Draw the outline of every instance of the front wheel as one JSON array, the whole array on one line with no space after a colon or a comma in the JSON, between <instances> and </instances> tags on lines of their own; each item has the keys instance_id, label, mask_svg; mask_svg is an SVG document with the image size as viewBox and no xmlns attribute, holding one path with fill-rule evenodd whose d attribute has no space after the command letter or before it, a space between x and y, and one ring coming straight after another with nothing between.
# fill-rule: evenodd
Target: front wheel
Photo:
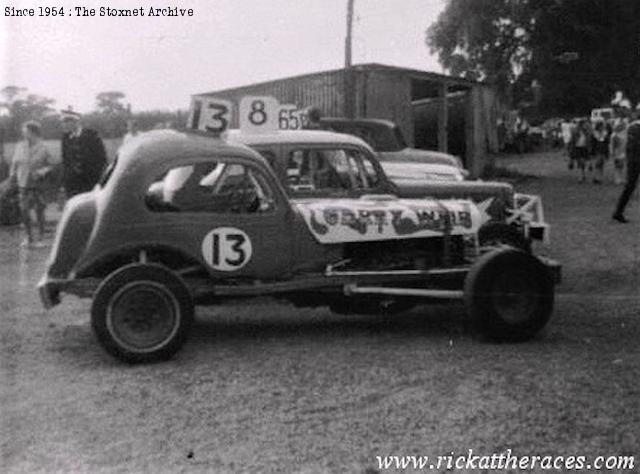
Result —
<instances>
[{"instance_id":1,"label":"front wheel","mask_svg":"<svg viewBox=\"0 0 640 474\"><path fill-rule=\"evenodd\" d=\"M531 243L519 230L508 224L500 222L489 222L480 228L478 234L479 245L483 247L488 247L504 245L509 245L517 249L521 249L526 252L531 252Z\"/></svg>"},{"instance_id":2,"label":"front wheel","mask_svg":"<svg viewBox=\"0 0 640 474\"><path fill-rule=\"evenodd\" d=\"M551 273L537 258L523 251L512 248L501 248L490 252L479 258L465 279L464 294L467 311L480 331L490 339L502 341L524 341L532 338L546 325L552 313L554 298L554 285Z\"/></svg>"},{"instance_id":3,"label":"front wheel","mask_svg":"<svg viewBox=\"0 0 640 474\"><path fill-rule=\"evenodd\" d=\"M190 293L181 279L167 268L156 264L133 264L121 268L112 273L99 285L94 298L91 311L92 326L98 340L107 352L119 359L128 362L145 362L169 358L181 348L185 341L193 321L194 308Z\"/></svg>"}]
</instances>

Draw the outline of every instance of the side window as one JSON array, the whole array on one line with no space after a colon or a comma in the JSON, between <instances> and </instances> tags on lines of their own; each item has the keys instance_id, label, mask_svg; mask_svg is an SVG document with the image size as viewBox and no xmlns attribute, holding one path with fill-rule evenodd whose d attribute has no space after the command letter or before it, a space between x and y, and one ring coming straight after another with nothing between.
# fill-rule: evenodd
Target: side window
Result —
<instances>
[{"instance_id":1,"label":"side window","mask_svg":"<svg viewBox=\"0 0 640 474\"><path fill-rule=\"evenodd\" d=\"M148 208L155 212L192 212L215 213L233 213L246 214L271 212L274 208L273 196L267 182L259 171L239 163L209 161L189 164L172 168L157 179L148 189L145 200Z\"/></svg>"},{"instance_id":2,"label":"side window","mask_svg":"<svg viewBox=\"0 0 640 474\"><path fill-rule=\"evenodd\" d=\"M320 191L337 194L361 190L370 190L378 184L379 178L373 165L357 150L336 148L338 149L304 149L292 151L288 157L287 170L287 185L290 192L294 195L312 191Z\"/></svg>"}]
</instances>

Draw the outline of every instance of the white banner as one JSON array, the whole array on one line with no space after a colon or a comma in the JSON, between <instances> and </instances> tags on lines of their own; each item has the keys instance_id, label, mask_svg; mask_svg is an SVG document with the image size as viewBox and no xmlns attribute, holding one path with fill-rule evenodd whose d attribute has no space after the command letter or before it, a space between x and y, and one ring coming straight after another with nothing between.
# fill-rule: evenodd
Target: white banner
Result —
<instances>
[{"instance_id":1,"label":"white banner","mask_svg":"<svg viewBox=\"0 0 640 474\"><path fill-rule=\"evenodd\" d=\"M451 235L476 234L481 224L481 214L472 201L462 200L398 199L380 200L363 198L335 200L304 199L292 200L293 204L303 216L307 226L318 242L325 244L405 238L424 238L444 235L449 225Z\"/></svg>"}]
</instances>

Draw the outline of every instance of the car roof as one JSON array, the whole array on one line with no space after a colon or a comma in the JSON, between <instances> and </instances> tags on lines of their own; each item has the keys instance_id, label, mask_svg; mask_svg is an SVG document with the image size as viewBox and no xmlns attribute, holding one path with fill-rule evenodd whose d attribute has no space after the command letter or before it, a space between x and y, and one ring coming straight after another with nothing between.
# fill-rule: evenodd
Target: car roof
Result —
<instances>
[{"instance_id":1,"label":"car roof","mask_svg":"<svg viewBox=\"0 0 640 474\"><path fill-rule=\"evenodd\" d=\"M370 146L363 140L352 135L322 130L282 130L270 132L256 133L249 133L234 129L226 132L226 140L230 143L238 143L249 146L262 145L293 144L300 144L305 143L310 144L333 145L331 144L351 145L363 147L374 153Z\"/></svg>"},{"instance_id":2,"label":"car roof","mask_svg":"<svg viewBox=\"0 0 640 474\"><path fill-rule=\"evenodd\" d=\"M387 128L394 128L398 125L392 121L384 119L366 118L351 119L347 118L339 117L324 117L320 119L320 123L335 124L341 124L364 125L372 125L383 126Z\"/></svg>"},{"instance_id":3,"label":"car roof","mask_svg":"<svg viewBox=\"0 0 640 474\"><path fill-rule=\"evenodd\" d=\"M214 151L219 154L227 153L236 155L240 154L244 157L266 163L262 157L246 146L239 143L229 143L225 140L208 133L194 131L182 132L171 130L155 130L139 134L121 147L118 152L118 159L125 167L129 162L138 164L142 163L152 165L157 164L166 160L184 155L194 156L200 154L204 156L211 155Z\"/></svg>"}]
</instances>

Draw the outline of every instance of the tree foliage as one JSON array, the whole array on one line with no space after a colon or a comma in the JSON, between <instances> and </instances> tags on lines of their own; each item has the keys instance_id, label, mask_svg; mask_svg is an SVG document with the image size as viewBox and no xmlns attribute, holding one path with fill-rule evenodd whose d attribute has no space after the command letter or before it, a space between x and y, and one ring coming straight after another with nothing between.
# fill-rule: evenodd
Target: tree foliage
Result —
<instances>
[{"instance_id":1,"label":"tree foliage","mask_svg":"<svg viewBox=\"0 0 640 474\"><path fill-rule=\"evenodd\" d=\"M125 105L121 102L125 97L125 93L118 91L106 91L98 94L97 93L96 100L97 111L105 114L123 114L127 112Z\"/></svg>"},{"instance_id":2,"label":"tree foliage","mask_svg":"<svg viewBox=\"0 0 640 474\"><path fill-rule=\"evenodd\" d=\"M7 86L0 90L0 94L3 98L0 102L0 124L4 139L9 140L16 139L20 133L20 128L23 123L28 120L38 120L45 123L54 111L55 100L41 95L29 93L26 88L15 86Z\"/></svg>"},{"instance_id":3,"label":"tree foliage","mask_svg":"<svg viewBox=\"0 0 640 474\"><path fill-rule=\"evenodd\" d=\"M616 90L622 90L633 99L640 100L640 1L630 0L449 0L437 21L427 30L427 42L433 52L437 52L442 65L453 75L491 81L516 104L523 101L533 102L532 84L534 80L540 85L540 108L550 113L585 113L591 108L607 104Z\"/></svg>"}]
</instances>

